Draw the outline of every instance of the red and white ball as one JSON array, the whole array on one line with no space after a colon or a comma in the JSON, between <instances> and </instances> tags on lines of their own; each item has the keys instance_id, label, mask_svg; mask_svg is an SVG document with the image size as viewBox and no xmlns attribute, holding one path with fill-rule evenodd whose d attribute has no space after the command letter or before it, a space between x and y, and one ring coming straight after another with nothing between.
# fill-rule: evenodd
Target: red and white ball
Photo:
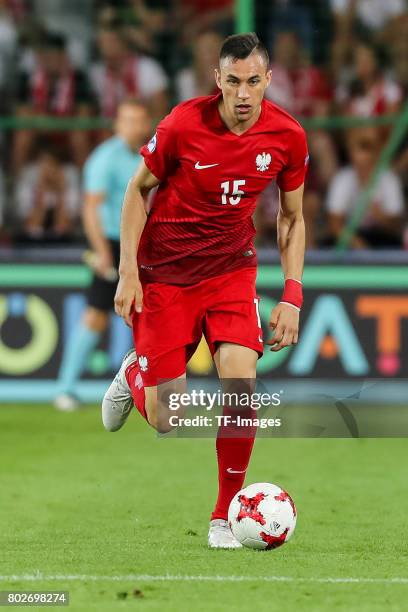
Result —
<instances>
[{"instance_id":1,"label":"red and white ball","mask_svg":"<svg viewBox=\"0 0 408 612\"><path fill-rule=\"evenodd\" d=\"M295 505L289 494L278 486L270 483L254 483L239 491L232 500L229 507L228 519L231 530L236 539L243 545L250 548L268 550L276 548L287 542L293 534L296 525L297 513Z\"/></svg>"}]
</instances>

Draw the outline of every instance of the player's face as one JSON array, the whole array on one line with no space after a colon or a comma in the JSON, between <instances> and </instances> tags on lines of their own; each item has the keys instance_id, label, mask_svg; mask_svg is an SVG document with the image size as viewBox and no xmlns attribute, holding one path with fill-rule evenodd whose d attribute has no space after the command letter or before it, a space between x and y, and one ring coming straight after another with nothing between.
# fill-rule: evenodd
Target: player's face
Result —
<instances>
[{"instance_id":1,"label":"player's face","mask_svg":"<svg viewBox=\"0 0 408 612\"><path fill-rule=\"evenodd\" d=\"M146 110L143 106L134 104L122 104L119 108L115 126L116 128L116 133L128 143L131 148L137 148L144 142L151 132L151 120Z\"/></svg>"},{"instance_id":2,"label":"player's face","mask_svg":"<svg viewBox=\"0 0 408 612\"><path fill-rule=\"evenodd\" d=\"M253 53L246 58L234 61L232 58L224 58L220 64L220 68L215 71L217 85L222 91L225 110L226 114L229 118L239 122L248 122L259 114L261 104L266 87L270 84L271 72L268 68L262 55L258 53Z\"/></svg>"}]
</instances>

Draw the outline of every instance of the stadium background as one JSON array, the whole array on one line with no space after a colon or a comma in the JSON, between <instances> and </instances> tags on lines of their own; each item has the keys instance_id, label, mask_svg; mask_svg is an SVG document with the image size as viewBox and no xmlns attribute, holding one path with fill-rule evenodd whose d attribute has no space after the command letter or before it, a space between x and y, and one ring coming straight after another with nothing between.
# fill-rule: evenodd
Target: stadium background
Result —
<instances>
[{"instance_id":1,"label":"stadium background","mask_svg":"<svg viewBox=\"0 0 408 612\"><path fill-rule=\"evenodd\" d=\"M150 2L141 0L65 2L41 0L1 1L0 6L0 89L1 93L0 240L0 401L51 401L55 393L55 381L64 344L84 305L83 293L91 274L81 260L85 245L80 219L81 197L81 164L95 145L109 135L110 122L119 98L111 102L100 82L102 73L123 82L123 95L137 94L147 105L155 122L180 99L214 91L212 72L222 35L255 29L270 50L274 82L266 95L296 115L307 130L311 156L311 167L305 193L305 216L308 229L305 281L306 296L299 346L266 356L260 363L259 374L268 378L352 381L358 378L405 378L408 306L406 265L408 258L407 193L408 177L408 109L406 98L408 79L408 15L405 0L390 2L332 0L219 1ZM276 246L276 186L272 186L260 201L256 219L260 260L259 289L262 296L261 313L266 332L270 308L279 295L281 283ZM129 331L113 315L110 329L90 359L77 393L84 401L97 401L130 343ZM40 186L39 172L46 151L64 177L61 195L69 220L59 232L51 225L33 228L29 218ZM364 185L352 198L344 227L334 235L330 218L333 185L337 180L343 190L349 189L343 170L359 163L357 154L366 155ZM75 86L67 98L49 102L38 84L42 54L49 52L63 63ZM152 84L146 93L144 84L109 66L114 55L137 67L149 58ZM201 346L189 367L191 376L210 376L213 372L206 346ZM404 203L388 235L387 201L397 198ZM398 192L378 187L390 171ZM373 207L384 211L377 218Z\"/></svg>"},{"instance_id":2,"label":"stadium background","mask_svg":"<svg viewBox=\"0 0 408 612\"><path fill-rule=\"evenodd\" d=\"M407 610L406 440L395 437L406 435L407 298L407 158L408 12L405 0L218 0L125 0L106 2L91 0L0 0L0 477L0 590L70 590L70 609L81 612L130 609L219 612L247 609L378 612ZM373 389L368 402L380 401L377 435L393 439L357 439L348 421L329 439L319 426L307 435L319 439L280 439L258 436L246 482L275 482L287 488L296 503L300 519L292 542L271 553L208 551L206 544L209 513L216 494L214 439L159 439L136 413L119 434L107 435L100 423L99 400L130 341L127 329L114 316L108 333L92 356L77 391L90 404L71 414L58 412L51 406L63 347L82 308L90 271L81 261L85 245L80 222L80 177L84 155L108 133L112 108L95 80L95 67L100 66L100 33L108 49L138 62L143 54L156 60L149 81L158 94L146 99L156 120L183 95L195 95L195 72L207 93L212 91L212 67L220 34L256 29L271 51L280 102L296 113L307 130L311 152L311 172L306 189L305 210L309 230L301 340L297 347L263 357L259 374L267 381L290 380L289 388L297 387L299 400L315 397L319 385L323 395L359 397L359 388ZM32 232L25 215L36 192L35 171L44 152L51 153L54 170L64 164L64 200L72 214L64 232ZM352 213L342 234L332 237L328 209L330 183L349 162L349 127L359 126L357 146L371 172L362 192L352 200ZM28 90L43 44L61 53L65 44L82 88L77 101L68 95L53 112L44 113L44 89ZM276 193L272 187L259 204L260 289L264 325L274 300L279 298L282 279L275 247ZM403 206L396 224L377 212L373 199L385 213L390 199L374 187L387 168L392 170L393 197L403 190ZM203 346L189 369L202 382L211 380L211 369ZM356 229L371 229L378 222L373 246L365 249ZM401 402L401 428L390 422L390 403ZM394 227L393 248L385 247L384 227ZM360 48L359 42L376 47L377 69L371 51ZM118 46L118 35L130 48Z\"/></svg>"}]
</instances>

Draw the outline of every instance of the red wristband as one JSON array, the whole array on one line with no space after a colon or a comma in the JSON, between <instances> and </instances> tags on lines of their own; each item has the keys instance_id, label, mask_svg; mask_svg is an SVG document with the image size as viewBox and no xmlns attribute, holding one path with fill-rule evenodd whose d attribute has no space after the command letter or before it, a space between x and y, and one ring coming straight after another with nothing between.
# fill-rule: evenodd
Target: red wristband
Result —
<instances>
[{"instance_id":1,"label":"red wristband","mask_svg":"<svg viewBox=\"0 0 408 612\"><path fill-rule=\"evenodd\" d=\"M294 306L300 310L302 306L303 302L303 288L301 282L293 279L286 279L283 294L280 302L290 304Z\"/></svg>"}]
</instances>

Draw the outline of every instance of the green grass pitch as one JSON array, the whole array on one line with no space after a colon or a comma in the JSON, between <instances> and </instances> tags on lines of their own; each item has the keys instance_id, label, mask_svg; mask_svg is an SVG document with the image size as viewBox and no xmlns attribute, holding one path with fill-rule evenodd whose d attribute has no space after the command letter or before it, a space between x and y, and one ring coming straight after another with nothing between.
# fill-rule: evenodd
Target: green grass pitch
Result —
<instances>
[{"instance_id":1,"label":"green grass pitch","mask_svg":"<svg viewBox=\"0 0 408 612\"><path fill-rule=\"evenodd\" d=\"M206 542L208 520L216 492L216 467L213 439L159 439L135 412L124 429L112 435L103 431L97 407L88 407L75 414L59 414L50 407L12 406L0 408L0 590L69 590L71 611L162 610L168 612L254 610L302 611L352 610L361 611L406 610L408 598L408 551L407 440L284 440L258 439L246 482L270 481L284 486L294 497L299 513L296 532L290 543L271 552L207 550Z\"/></svg>"}]
</instances>

